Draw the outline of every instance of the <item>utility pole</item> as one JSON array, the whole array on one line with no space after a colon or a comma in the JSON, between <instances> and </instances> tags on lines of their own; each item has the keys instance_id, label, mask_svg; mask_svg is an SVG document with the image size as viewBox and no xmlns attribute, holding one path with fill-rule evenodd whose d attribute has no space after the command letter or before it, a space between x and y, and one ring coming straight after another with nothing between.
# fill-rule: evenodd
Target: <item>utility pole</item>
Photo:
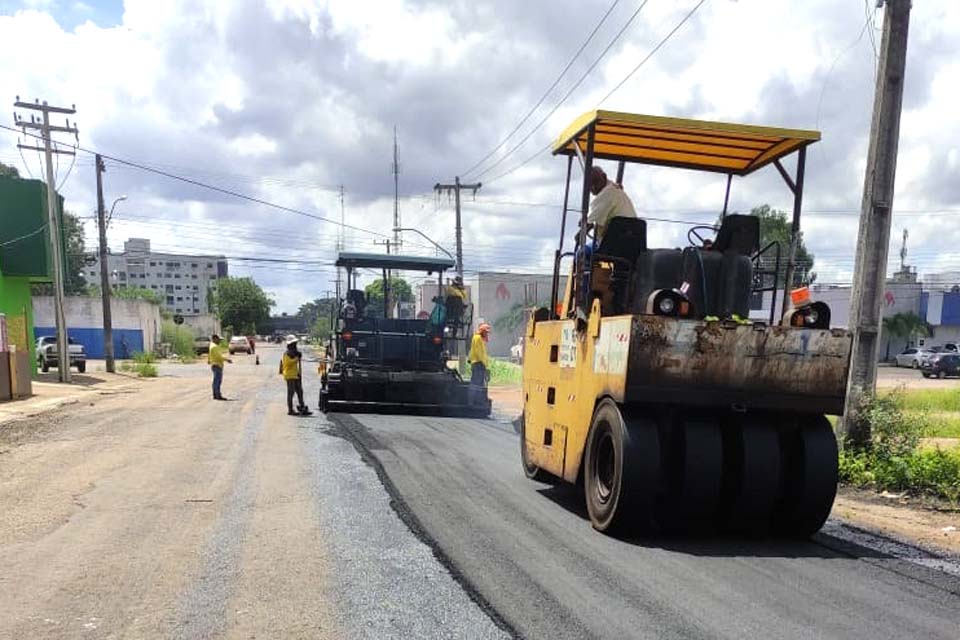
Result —
<instances>
[{"instance_id":1,"label":"utility pole","mask_svg":"<svg viewBox=\"0 0 960 640\"><path fill-rule=\"evenodd\" d=\"M862 203L850 314L850 326L853 331L853 348L845 411L842 426L846 441L854 445L867 445L870 440L870 425L857 414L861 398L875 393L882 302L889 245L908 35L911 0L886 0L880 60L878 71Z\"/></svg>"},{"instance_id":2,"label":"utility pole","mask_svg":"<svg viewBox=\"0 0 960 640\"><path fill-rule=\"evenodd\" d=\"M399 198L398 181L400 169L398 159L398 151L397 128L395 124L394 131L393 160L392 169L394 180L395 191L394 206L394 230L393 243L395 248L399 253L402 242L400 232L401 228L401 224L399 208Z\"/></svg>"},{"instance_id":3,"label":"utility pole","mask_svg":"<svg viewBox=\"0 0 960 640\"><path fill-rule=\"evenodd\" d=\"M903 274L907 269L906 258L908 254L907 246L908 234L908 229L904 228L902 236L902 244L900 252L901 264L900 270Z\"/></svg>"},{"instance_id":4,"label":"utility pole","mask_svg":"<svg viewBox=\"0 0 960 640\"><path fill-rule=\"evenodd\" d=\"M111 301L112 292L109 279L106 214L103 195L102 175L105 170L105 164L100 154L95 154L95 165L97 189L97 208L99 239L99 250L103 329L106 372L115 373L115 365L113 343Z\"/></svg>"},{"instance_id":5,"label":"utility pole","mask_svg":"<svg viewBox=\"0 0 960 640\"><path fill-rule=\"evenodd\" d=\"M390 302L390 281L392 277L392 273L391 270L384 270L384 303L385 307L384 312L385 313L384 317L389 317L389 311L391 307ZM389 238L381 241L374 241L374 244L378 245L385 246L387 255L391 255L391 247L394 243Z\"/></svg>"},{"instance_id":6,"label":"utility pole","mask_svg":"<svg viewBox=\"0 0 960 640\"><path fill-rule=\"evenodd\" d=\"M338 258L343 251L345 243L345 218L344 195L344 187L341 183L339 187L340 217L340 225L338 230L337 247ZM341 295L341 267L337 267L336 289L337 293L338 303Z\"/></svg>"},{"instance_id":7,"label":"utility pole","mask_svg":"<svg viewBox=\"0 0 960 640\"><path fill-rule=\"evenodd\" d=\"M456 226L456 274L462 278L463 274L462 229L461 212L461 200L460 196L461 190L470 190L475 197L476 192L482 187L482 183L462 184L458 175L453 184L447 184L437 183L433 188L437 192L453 193L455 198Z\"/></svg>"},{"instance_id":8,"label":"utility pole","mask_svg":"<svg viewBox=\"0 0 960 640\"><path fill-rule=\"evenodd\" d=\"M59 200L56 188L52 158L54 154L75 155L74 151L62 150L53 146L52 133L67 133L78 137L78 130L66 119L66 126L50 125L50 113L69 115L77 113L74 107L69 108L50 106L46 101L30 103L20 101L18 96L14 107L41 112L41 118L37 119L32 115L29 123L15 115L15 124L23 129L25 134L27 129L35 129L40 131L44 145L42 149L35 146L17 144L20 149L43 151L45 155L48 211L48 229L51 242L51 251L54 274L54 303L57 339L58 365L58 377L61 382L69 383L71 379L67 331L64 308L64 273L65 257L63 253L63 240L60 222Z\"/></svg>"}]
</instances>

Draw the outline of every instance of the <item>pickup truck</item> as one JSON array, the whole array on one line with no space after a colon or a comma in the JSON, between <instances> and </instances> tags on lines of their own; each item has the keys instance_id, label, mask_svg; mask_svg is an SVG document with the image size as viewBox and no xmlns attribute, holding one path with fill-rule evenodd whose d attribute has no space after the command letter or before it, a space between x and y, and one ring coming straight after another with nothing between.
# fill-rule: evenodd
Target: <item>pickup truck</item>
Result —
<instances>
[{"instance_id":1,"label":"pickup truck","mask_svg":"<svg viewBox=\"0 0 960 640\"><path fill-rule=\"evenodd\" d=\"M42 372L48 372L51 367L59 367L56 336L42 336L37 340L36 347L36 352L37 362ZM75 366L80 373L84 373L86 369L86 354L83 345L68 336L69 367Z\"/></svg>"}]
</instances>

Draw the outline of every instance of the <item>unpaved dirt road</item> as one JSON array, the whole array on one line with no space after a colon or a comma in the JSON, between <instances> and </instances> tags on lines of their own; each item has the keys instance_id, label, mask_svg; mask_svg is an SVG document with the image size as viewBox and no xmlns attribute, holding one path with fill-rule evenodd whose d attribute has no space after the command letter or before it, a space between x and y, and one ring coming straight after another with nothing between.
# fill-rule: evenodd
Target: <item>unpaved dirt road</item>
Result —
<instances>
[{"instance_id":1,"label":"unpaved dirt road","mask_svg":"<svg viewBox=\"0 0 960 640\"><path fill-rule=\"evenodd\" d=\"M327 638L446 637L497 638L506 635L399 518L375 472L360 458L353 444L331 429L324 417L288 418L276 366L279 350L261 349L263 365L255 366L251 357L239 356L227 370L223 392L234 401L212 402L207 368L201 364L165 366L162 378L141 381L136 391L0 428L0 638ZM315 399L315 388L308 383L308 399Z\"/></svg>"}]
</instances>

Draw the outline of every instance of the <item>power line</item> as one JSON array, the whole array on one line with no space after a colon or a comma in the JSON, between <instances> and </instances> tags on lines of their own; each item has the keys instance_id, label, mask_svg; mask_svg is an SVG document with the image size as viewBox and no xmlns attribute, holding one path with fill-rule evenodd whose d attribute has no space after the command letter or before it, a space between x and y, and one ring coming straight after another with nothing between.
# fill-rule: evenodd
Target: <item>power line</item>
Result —
<instances>
[{"instance_id":1,"label":"power line","mask_svg":"<svg viewBox=\"0 0 960 640\"><path fill-rule=\"evenodd\" d=\"M474 177L478 180L502 163L516 151L537 131L543 126L546 122L563 104L584 81L615 44L650 0L644 0L599 55L577 81L561 98L551 109L517 144L512 147L502 156Z\"/></svg>"},{"instance_id":2,"label":"power line","mask_svg":"<svg viewBox=\"0 0 960 640\"><path fill-rule=\"evenodd\" d=\"M631 77L673 36L707 0L699 0L698 4L694 6L692 10L686 14L676 26L663 38L657 44L640 63L633 68L594 108L597 108L622 86ZM550 149L551 145L549 143L544 147L524 160L522 162L486 181L488 184L511 174L530 163L542 153ZM499 162L488 167L484 174L498 164ZM637 13L647 3L645 2L638 8ZM555 108L547 117L548 117L557 109ZM501 160L508 156L503 156ZM540 124L542 125L546 118Z\"/></svg>"},{"instance_id":3,"label":"power line","mask_svg":"<svg viewBox=\"0 0 960 640\"><path fill-rule=\"evenodd\" d=\"M568 62L554 81L547 89L533 106L508 134L492 149L484 156L460 175L468 176L488 159L506 143L527 121L540 106L558 84L599 30L620 0L614 0L602 17Z\"/></svg>"}]
</instances>

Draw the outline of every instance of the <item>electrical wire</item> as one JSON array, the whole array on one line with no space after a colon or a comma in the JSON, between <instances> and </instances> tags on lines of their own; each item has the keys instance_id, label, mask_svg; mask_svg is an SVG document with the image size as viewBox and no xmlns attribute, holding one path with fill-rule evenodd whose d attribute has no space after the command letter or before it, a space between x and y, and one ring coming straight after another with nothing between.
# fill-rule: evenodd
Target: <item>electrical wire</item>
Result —
<instances>
[{"instance_id":1,"label":"electrical wire","mask_svg":"<svg viewBox=\"0 0 960 640\"><path fill-rule=\"evenodd\" d=\"M535 112L558 84L599 30L620 0L614 0L590 33L561 71L554 81L541 96L535 104L507 135L492 149L484 156L459 175L468 176L488 159L506 143L527 121Z\"/></svg>"},{"instance_id":2,"label":"electrical wire","mask_svg":"<svg viewBox=\"0 0 960 640\"><path fill-rule=\"evenodd\" d=\"M588 68L575 83L550 110L517 144L512 147L503 155L485 169L475 175L477 180L501 164L514 153L542 127L546 122L563 104L583 82L587 79L599 62L603 59L633 22L650 0L643 0L640 5L602 51L594 60Z\"/></svg>"},{"instance_id":3,"label":"electrical wire","mask_svg":"<svg viewBox=\"0 0 960 640\"><path fill-rule=\"evenodd\" d=\"M663 47L666 43L700 8L707 0L700 0L665 37L661 39L655 47L596 105L596 109L618 90L658 51ZM548 143L547 145L518 164L486 181L488 185L513 173L530 163L542 153L550 149L552 145ZM496 165L492 165L485 171L488 171ZM546 121L546 117L540 124ZM645 3L640 6L641 10ZM553 111L548 116L552 115Z\"/></svg>"}]
</instances>

